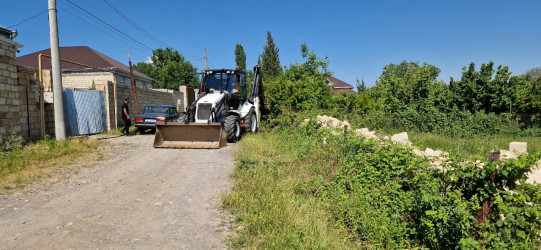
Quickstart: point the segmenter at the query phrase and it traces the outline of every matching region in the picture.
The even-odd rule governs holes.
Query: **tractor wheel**
[[[252,109],[246,117],[245,119],[245,123],[247,120],[248,124],[247,131],[251,133],[256,133],[258,130],[257,119],[257,115],[255,111],[255,110]]]
[[[241,136],[241,132],[240,121],[239,117],[235,115],[231,115],[226,117],[224,127],[225,125],[225,130],[227,137],[227,141],[230,142],[235,142],[239,140]]]

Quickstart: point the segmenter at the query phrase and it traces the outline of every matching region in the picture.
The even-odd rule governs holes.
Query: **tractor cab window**
[[[225,92],[226,90],[229,94],[234,88],[235,90],[235,83],[237,82],[236,75],[232,74],[221,74],[219,73],[211,75],[207,75],[205,87],[205,92],[209,92],[211,88],[212,89],[216,91],[220,91],[221,87],[222,86]],[[222,83],[222,85],[220,85],[220,80]]]

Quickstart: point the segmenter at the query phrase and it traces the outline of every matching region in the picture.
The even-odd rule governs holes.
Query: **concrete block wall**
[[[120,86],[131,86],[131,78],[129,74],[125,72],[120,72],[115,73],[95,70],[96,71],[62,71],[62,84],[63,88],[90,88],[94,86],[107,84],[107,82],[114,82],[114,77],[118,78],[117,79],[117,84]],[[45,91],[52,91],[52,78],[50,70],[43,70],[42,74]],[[151,83],[147,80],[140,77],[136,75],[135,78],[136,86],[139,88],[150,88],[152,87]]]
[[[120,127],[124,125],[122,118],[122,105],[126,97],[130,97],[131,102],[129,104],[130,117],[133,125],[135,123],[136,107],[135,99],[131,85],[117,85],[116,116],[115,115],[114,83],[109,82],[105,85],[97,85],[95,89],[105,91],[106,101],[106,105],[108,108],[108,129],[115,129],[115,126]],[[181,103],[184,97],[178,90],[159,91],[150,89],[136,88],[140,113],[141,113],[145,105],[154,104],[173,105],[177,105],[177,103]]]
[[[21,134],[24,128],[19,123],[21,116],[19,108],[20,104],[19,95],[19,89],[17,77],[17,69],[15,65],[16,51],[18,47],[22,47],[23,46],[11,40],[1,37],[0,38],[0,138],[4,135],[12,133]]]
[[[185,86],[181,86],[180,85],[179,90],[181,93],[182,98],[183,98],[180,106],[178,110],[181,112],[186,112],[187,108],[195,101],[196,96],[194,88],[189,87]]]
[[[19,115],[20,115],[18,124],[22,127],[21,135],[26,139],[35,140],[41,138],[41,123],[39,99],[39,94],[37,97],[36,93],[39,93],[39,85],[37,77],[37,70],[23,67],[17,66],[18,79],[19,109]],[[54,115],[52,112],[45,115]]]

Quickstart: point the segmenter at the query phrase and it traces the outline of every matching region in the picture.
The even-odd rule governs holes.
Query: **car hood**
[[[169,115],[162,113],[144,113],[146,114],[142,114],[135,117],[138,118],[148,118],[165,117]]]

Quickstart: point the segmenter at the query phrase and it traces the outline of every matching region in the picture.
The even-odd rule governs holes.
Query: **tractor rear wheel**
[[[234,115],[230,115],[226,117],[224,127],[225,125],[225,130],[227,137],[227,141],[230,142],[235,142],[239,140],[241,136],[240,118],[238,116]]]
[[[252,109],[246,117],[245,119],[245,123],[247,120],[248,124],[247,131],[251,133],[255,133],[258,131],[257,120],[257,115],[255,111],[255,110]]]

